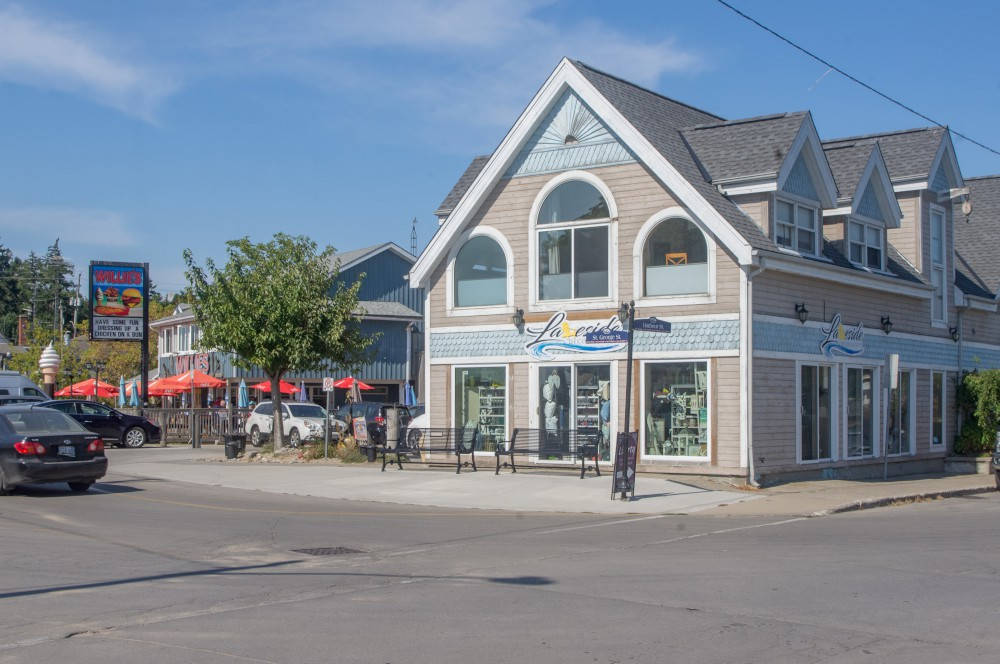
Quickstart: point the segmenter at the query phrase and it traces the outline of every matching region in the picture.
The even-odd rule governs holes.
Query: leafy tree
[[[305,237],[277,233],[270,242],[256,244],[246,237],[227,242],[228,263],[220,270],[210,258],[202,269],[195,261],[190,250],[185,250],[186,274],[194,296],[193,308],[202,330],[201,346],[232,353],[237,364],[244,368],[261,367],[270,380],[274,416],[273,427],[275,448],[281,447],[283,435],[279,382],[289,370],[317,370],[332,363],[345,368],[356,368],[367,360],[367,349],[373,340],[362,335],[353,313],[357,306],[360,280],[350,285],[339,283],[339,266],[333,261],[334,249],[328,246],[319,253],[316,243]]]
[[[16,257],[10,249],[0,243],[0,313],[0,334],[16,342],[17,324],[17,317],[22,309],[22,298],[18,275],[20,268],[20,259]]]

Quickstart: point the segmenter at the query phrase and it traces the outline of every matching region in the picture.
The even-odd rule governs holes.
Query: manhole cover
[[[294,552],[315,556],[331,556],[364,553],[363,551],[345,547],[319,547],[315,548],[309,548],[297,549],[291,550]]]

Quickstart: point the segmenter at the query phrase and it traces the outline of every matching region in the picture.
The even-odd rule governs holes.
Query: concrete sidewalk
[[[110,451],[110,474],[145,477],[241,489],[348,500],[442,507],[533,512],[558,512],[612,514],[703,514],[723,516],[818,516],[893,503],[994,491],[994,479],[989,475],[914,476],[881,481],[828,480],[791,483],[752,491],[731,484],[728,478],[680,476],[639,475],[635,501],[610,501],[611,477],[606,473],[599,478],[590,474],[582,481],[571,470],[551,471],[527,470],[513,474],[505,469],[498,478],[491,468],[458,474],[446,469],[429,469],[416,463],[401,471],[390,467],[383,473],[376,464],[341,465],[222,462],[223,448],[211,446],[195,450],[188,448],[151,448]]]

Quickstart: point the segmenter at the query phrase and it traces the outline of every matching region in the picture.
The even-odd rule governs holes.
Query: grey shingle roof
[[[686,129],[682,133],[713,183],[757,175],[776,175],[782,164],[803,122],[807,116],[806,112],[792,113],[764,116],[707,125]]]
[[[930,170],[944,134],[948,129],[940,127],[927,127],[901,131],[842,138],[824,141],[824,149],[856,145],[872,144],[877,141],[883,156],[890,178],[894,182],[930,177]]]
[[[1000,291],[1000,262],[997,258],[1000,253],[1000,175],[964,178],[970,190],[972,212],[966,221],[960,211],[956,211],[954,225],[954,245],[957,261],[956,267],[962,274],[963,280],[956,279],[956,283],[966,294],[992,297]]]
[[[777,250],[776,246],[753,221],[706,179],[680,130],[706,124],[717,124],[721,118],[660,95],[589,67],[582,63],[574,63],[588,80],[660,153],[754,248]]]
[[[359,309],[354,312],[362,316],[362,309],[365,315],[369,316],[388,317],[396,317],[410,319],[423,319],[421,314],[399,302],[393,301],[377,301],[366,300],[358,302]]]
[[[434,213],[438,216],[446,216],[451,212],[471,185],[488,161],[491,155],[476,156]]]
[[[375,254],[388,247],[392,247],[403,254],[410,256],[409,252],[404,250],[393,242],[384,242],[378,244],[334,254],[332,259],[335,263],[338,259],[342,268],[370,254]]]
[[[843,143],[830,146],[824,143],[824,150],[838,189],[840,200],[853,200],[857,189],[874,147],[873,142],[863,142],[861,143]]]

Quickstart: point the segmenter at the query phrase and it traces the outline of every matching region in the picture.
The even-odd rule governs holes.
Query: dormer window
[[[848,224],[849,256],[851,263],[874,270],[884,271],[884,229],[878,226],[851,221]]]
[[[777,199],[775,211],[775,242],[780,246],[804,254],[813,255],[817,254],[817,211],[814,207]]]

